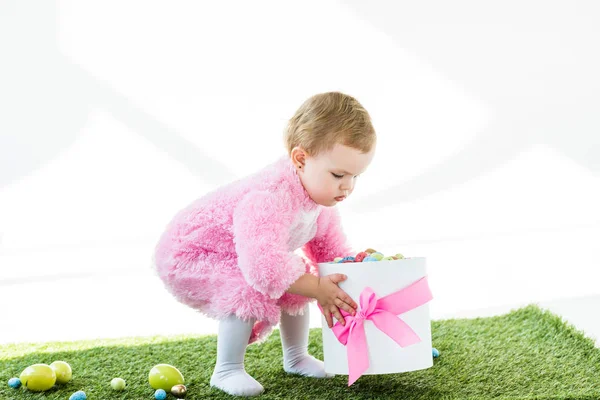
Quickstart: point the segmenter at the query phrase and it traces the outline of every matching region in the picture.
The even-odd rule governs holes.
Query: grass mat
[[[282,353],[278,331],[262,344],[249,346],[246,358],[246,370],[266,387],[262,399],[540,399],[600,399],[600,352],[591,340],[556,316],[535,306],[529,306],[498,317],[432,321],[433,345],[442,353],[430,369],[400,374],[362,376],[352,387],[347,387],[347,376],[337,376],[333,379],[321,380],[288,375],[282,369]],[[184,375],[188,392],[187,399],[230,399],[234,398],[208,386],[216,354],[216,336],[179,336],[57,343],[0,345],[0,399],[67,399],[75,391],[84,390],[89,400],[153,399],[153,391],[147,380],[149,371],[155,364],[166,363],[176,366]],[[10,377],[18,377],[23,369],[35,363],[51,363],[57,360],[67,361],[73,368],[73,379],[67,384],[42,393],[34,393],[22,388],[17,390],[8,387],[7,382]],[[322,359],[321,330],[313,329],[310,333],[310,353]],[[115,376],[128,381],[125,392],[113,392],[109,383]]]

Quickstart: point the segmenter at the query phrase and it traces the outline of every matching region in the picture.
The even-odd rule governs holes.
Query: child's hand
[[[341,314],[339,308],[344,310],[352,315],[355,315],[357,306],[355,302],[344,291],[339,288],[338,283],[348,278],[342,274],[336,273],[319,278],[319,284],[316,298],[322,309],[324,315],[330,328],[333,326],[332,314],[343,325],[345,325],[345,320]]]

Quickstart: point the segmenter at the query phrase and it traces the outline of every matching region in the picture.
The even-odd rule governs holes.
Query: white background
[[[306,98],[316,93],[338,90],[355,96],[370,112],[380,141],[374,163],[360,180],[353,196],[339,206],[348,237],[358,251],[370,246],[387,253],[426,257],[434,297],[430,308],[434,319],[478,313],[481,309],[504,309],[533,302],[574,301],[599,295],[600,258],[600,71],[599,33],[600,5],[592,1],[419,2],[349,1],[256,2],[28,1],[9,0],[0,3],[0,306],[0,342],[58,340],[118,336],[213,332],[215,324],[172,300],[150,269],[153,248],[166,223],[181,207],[218,186],[255,171],[284,153],[282,134],[286,121]]]

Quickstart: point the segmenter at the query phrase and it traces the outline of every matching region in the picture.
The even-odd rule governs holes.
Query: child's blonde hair
[[[310,156],[315,156],[324,151],[329,151],[338,143],[351,147],[365,153],[369,152],[376,142],[376,134],[371,122],[370,116],[363,106],[353,97],[339,92],[328,92],[312,96],[304,102],[289,121],[284,135],[284,139],[287,151],[291,154],[292,149],[297,146],[302,147]]]

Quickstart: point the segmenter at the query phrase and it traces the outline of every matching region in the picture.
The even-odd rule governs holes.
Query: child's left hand
[[[336,273],[319,278],[319,285],[316,298],[327,321],[329,328],[333,327],[333,322],[332,315],[343,325],[345,325],[345,319],[340,312],[340,308],[352,315],[356,314],[357,305],[348,294],[338,287],[338,283],[344,281],[348,277],[342,274]]]

